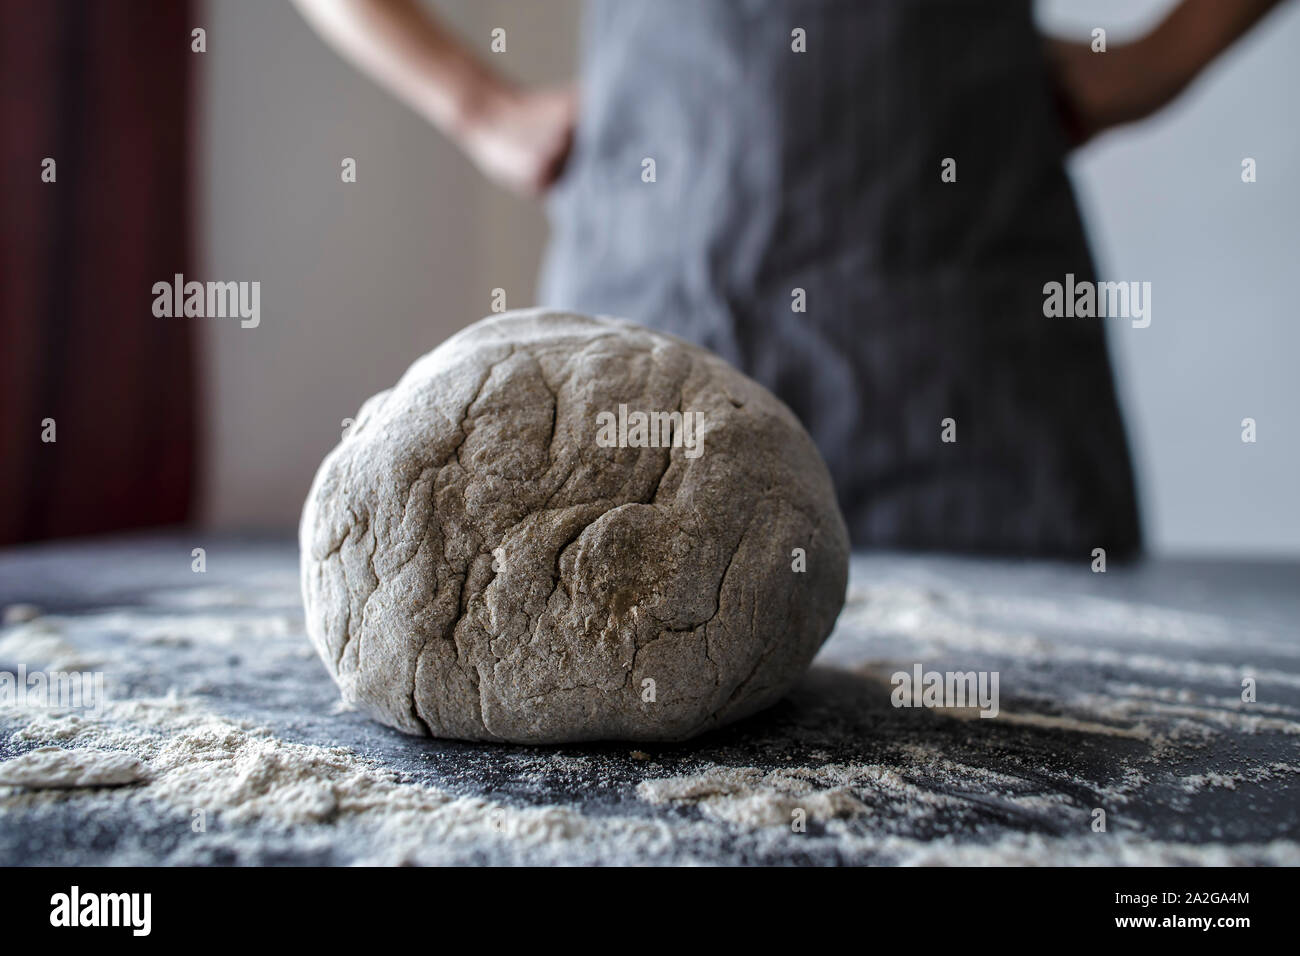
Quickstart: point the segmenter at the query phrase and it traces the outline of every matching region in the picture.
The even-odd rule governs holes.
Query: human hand
[[[518,89],[503,83],[492,83],[483,90],[467,113],[458,137],[462,147],[483,173],[493,180],[519,194],[532,197],[542,194],[558,179],[571,150],[577,114],[577,92],[573,86],[536,90]]]

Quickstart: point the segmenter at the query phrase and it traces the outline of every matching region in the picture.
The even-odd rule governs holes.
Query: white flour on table
[[[1282,702],[1246,705],[1231,692],[1244,674],[1269,687],[1300,687],[1300,654],[1273,647],[1268,666],[1214,660],[1213,650],[1238,643],[1246,659],[1258,649],[1218,618],[1088,597],[1064,600],[988,598],[974,592],[903,584],[853,588],[840,629],[821,661],[887,696],[887,675],[899,659],[878,652],[885,639],[920,661],[984,654],[1029,666],[1069,664],[1117,674],[1091,688],[1025,692],[991,722],[967,713],[942,714],[943,730],[976,742],[963,759],[922,740],[901,737],[884,759],[855,759],[830,732],[783,738],[764,750],[766,765],[711,759],[707,743],[687,772],[667,772],[666,757],[645,746],[624,752],[638,776],[623,801],[592,812],[577,795],[532,805],[488,791],[471,796],[412,780],[351,749],[296,742],[224,709],[218,681],[197,681],[184,692],[141,695],[133,688],[148,675],[140,654],[243,655],[249,668],[310,659],[291,590],[197,589],[156,596],[150,609],[114,608],[91,614],[19,618],[0,634],[0,663],[61,670],[101,667],[110,679],[110,699],[98,714],[30,707],[0,707],[0,732],[8,734],[10,773],[0,764],[0,815],[78,806],[103,818],[170,820],[185,836],[156,863],[204,862],[215,851],[244,854],[269,846],[338,852],[357,863],[528,862],[712,862],[718,844],[741,837],[756,854],[797,852],[802,839],[842,854],[907,864],[1163,864],[1300,863],[1300,844],[1288,839],[1248,843],[1154,839],[1125,819],[1125,808],[1159,781],[1185,795],[1232,794],[1255,784],[1295,787],[1300,711]],[[999,733],[1054,734],[1092,747],[1097,740],[1125,747],[1104,781],[1080,779],[1071,768],[972,763],[987,722]],[[601,758],[538,749],[522,763],[514,782],[544,788],[558,781],[600,782]],[[1274,737],[1290,756],[1195,766],[1203,750],[1226,732]],[[1047,821],[1063,833],[992,830],[981,836],[946,832],[955,816],[988,807],[1013,822]],[[1090,833],[1090,813],[1098,804],[1110,808],[1115,823],[1107,833]],[[1074,645],[1040,636],[1067,621],[1084,636]],[[807,816],[813,833],[791,832],[796,810]],[[146,852],[126,850],[120,862],[153,862]],[[1133,633],[1146,639],[1139,651],[1118,646]],[[1218,693],[1190,688],[1199,682],[1223,687]],[[897,717],[881,706],[881,721]]]

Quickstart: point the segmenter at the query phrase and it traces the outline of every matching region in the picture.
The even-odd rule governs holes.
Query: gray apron
[[[550,201],[553,235],[541,280],[541,304],[625,317],[709,347],[776,392],[805,423],[828,463],[856,546],[1085,555],[1098,546],[1118,556],[1138,548],[1140,535],[1132,473],[1104,338],[1104,319],[1045,318],[1043,283],[1093,277],[1093,267],[1063,160],[1066,149],[1027,0],[736,0],[599,0],[590,5],[585,29],[582,114],[574,154]],[[941,182],[941,161],[957,159],[957,182]],[[807,53],[791,51],[794,28],[806,31]],[[954,419],[956,442],[941,442],[942,420]],[[644,158],[655,159],[655,183],[642,182]],[[804,290],[806,312],[792,310],[796,288]]]

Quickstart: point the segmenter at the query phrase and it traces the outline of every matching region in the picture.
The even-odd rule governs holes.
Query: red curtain
[[[152,286],[190,267],[190,104],[197,53],[191,52],[192,6],[185,2],[74,2],[2,0],[0,9],[0,284],[0,544],[185,521],[194,495],[196,445],[195,320],[154,318]],[[47,159],[54,160],[54,182],[42,181]]]

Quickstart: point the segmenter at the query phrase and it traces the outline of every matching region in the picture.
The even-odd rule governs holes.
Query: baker
[[[711,348],[774,391],[802,419],[828,463],[855,545],[1081,555],[1101,546],[1113,557],[1138,550],[1141,536],[1134,481],[1101,321],[1045,319],[1042,289],[1068,275],[1095,282],[1095,271],[1063,161],[1071,145],[1160,109],[1278,0],[1184,0],[1147,36],[1127,44],[1046,40],[1034,30],[1030,0],[860,0],[856,2],[593,0],[587,9],[581,89],[520,89],[478,60],[414,0],[296,0],[308,18],[342,52],[453,138],[487,175],[520,193],[547,194],[554,227],[538,298],[547,306],[623,316]]]

